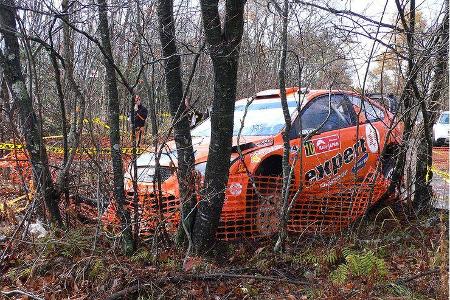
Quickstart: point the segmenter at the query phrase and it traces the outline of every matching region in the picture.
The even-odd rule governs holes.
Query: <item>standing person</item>
[[[145,122],[148,114],[148,110],[142,105],[140,96],[136,94],[135,99],[135,104],[134,109],[135,113],[134,124],[136,136],[137,143],[137,147],[139,147],[142,135],[144,131]]]

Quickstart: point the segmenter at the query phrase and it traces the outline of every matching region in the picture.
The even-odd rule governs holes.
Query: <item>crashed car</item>
[[[392,169],[392,158],[401,139],[402,129],[401,124],[393,122],[393,115],[379,103],[369,98],[362,98],[358,93],[336,90],[307,90],[296,88],[286,89],[288,107],[293,120],[290,132],[290,159],[294,166],[292,190],[298,190],[301,186],[305,193],[314,194],[323,193],[327,190],[332,192],[333,187],[361,182],[378,169],[380,179],[387,179]],[[283,134],[285,126],[279,90],[268,90],[258,93],[253,97],[237,101],[235,106],[234,119],[233,146],[230,161],[229,179],[221,220],[223,224],[231,220],[251,220],[250,231],[272,233],[277,229],[276,222],[280,200],[280,196],[273,195],[275,189],[279,194],[280,189],[273,179],[282,176]],[[178,205],[179,194],[177,176],[177,158],[175,144],[172,140],[166,146],[159,160],[160,167],[161,193],[164,199],[159,204],[167,212]],[[158,208],[154,186],[155,176],[155,154],[147,151],[137,158],[138,190],[140,197],[145,197],[143,204],[149,210]],[[195,157],[195,169],[199,174],[204,175],[208,153],[211,131],[210,119],[206,119],[191,131]],[[134,194],[131,176],[131,166],[125,177],[125,187],[129,196]],[[262,193],[273,197],[266,197],[265,207],[259,209],[255,202],[261,202],[256,195]],[[255,189],[259,188],[263,191],[255,194]],[[244,127],[240,125],[245,114]],[[299,197],[299,202],[306,197]]]

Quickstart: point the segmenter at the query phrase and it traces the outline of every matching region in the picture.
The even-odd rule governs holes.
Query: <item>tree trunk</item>
[[[285,243],[287,236],[287,227],[289,219],[289,194],[291,182],[291,167],[289,163],[290,149],[290,139],[289,135],[291,127],[291,119],[286,96],[286,82],[285,78],[286,68],[287,44],[288,7],[288,1],[284,0],[283,8],[277,7],[282,18],[281,46],[280,61],[278,76],[281,101],[285,123],[285,129],[283,133],[283,151],[282,166],[283,172],[282,205],[279,220],[279,229],[278,238],[274,248],[274,252],[283,252]]]
[[[68,144],[68,148],[73,150],[64,161],[63,168],[59,171],[56,183],[57,190],[65,193],[67,199],[69,191],[67,176],[68,174],[76,153],[75,149],[78,148],[84,124],[84,118],[86,105],[86,100],[84,95],[81,91],[79,86],[74,79],[74,59],[73,42],[69,25],[69,15],[70,11],[68,3],[68,0],[63,0],[61,4],[64,13],[62,26],[63,28],[64,62],[64,76],[68,83],[70,89],[76,97],[72,109],[72,122],[68,133],[69,135],[66,142]],[[64,104],[63,102],[61,105],[61,110],[63,110]],[[69,93],[65,92],[67,96]]]
[[[448,43],[449,25],[448,4],[447,2],[445,16],[439,32],[439,36],[438,51],[436,59],[436,65],[434,69],[434,73],[430,95],[428,109],[427,111],[425,102],[421,103],[422,114],[424,115],[424,130],[425,135],[420,138],[417,151],[415,184],[414,207],[419,209],[428,204],[432,194],[432,190],[429,179],[432,176],[426,176],[431,173],[430,168],[432,165],[432,128],[437,118],[437,112],[440,108],[440,99],[446,83],[446,78],[448,67],[448,53],[449,47]]]
[[[4,40],[4,53],[0,53],[0,62],[3,68],[8,87],[19,110],[20,126],[25,139],[26,147],[31,161],[34,180],[36,187],[40,188],[43,194],[45,203],[49,212],[52,221],[62,226],[62,222],[58,205],[59,195],[55,189],[52,180],[49,168],[46,150],[42,142],[42,138],[39,132],[38,125],[38,121],[33,109],[32,101],[27,90],[21,68],[19,43],[17,37],[9,31],[16,32],[16,23],[15,18],[16,14],[15,5],[12,0],[2,0],[0,3],[0,22],[1,28],[8,28],[11,31],[2,30],[1,32]]]
[[[151,65],[152,71],[151,75],[149,75],[148,66],[144,66],[145,65],[144,52],[144,48],[142,45],[142,36],[144,36],[144,31],[141,25],[141,14],[142,10],[140,0],[136,0],[136,10],[137,17],[136,24],[136,28],[138,35],[137,39],[139,55],[139,61],[143,68],[143,81],[147,96],[148,100],[148,104],[149,116],[151,128],[152,140],[157,142],[156,139],[158,128],[156,111],[154,95],[154,85],[149,83],[149,76],[154,77],[154,64]],[[153,51],[149,49],[151,54]],[[150,47],[152,45],[147,45]]]
[[[114,186],[114,195],[116,202],[118,216],[121,222],[124,252],[129,256],[134,249],[134,245],[132,237],[131,226],[131,222],[129,212],[124,209],[125,196],[124,191],[124,186],[123,165],[120,144],[119,101],[116,73],[113,63],[113,59],[109,31],[107,8],[106,0],[98,0],[99,22],[99,28],[102,46],[104,48],[105,54],[110,58],[104,57],[104,63],[106,71],[106,80],[108,95],[109,119],[109,130],[111,149],[111,155],[113,168]]]
[[[224,27],[220,23],[220,16],[218,10],[218,1],[210,1],[202,0],[201,5],[202,15],[206,38],[210,48],[210,55],[213,63],[214,79],[214,96],[211,115],[211,137],[207,164],[205,173],[204,188],[202,192],[202,201],[198,205],[198,211],[196,215],[193,231],[193,239],[194,249],[198,254],[207,251],[214,241],[224,201],[226,187],[228,180],[232,142],[234,113],[236,97],[237,77],[239,52],[243,29],[243,16],[245,1],[226,1]]]
[[[400,17],[406,36],[408,53],[407,60],[408,65],[407,76],[406,75],[407,81],[401,96],[400,101],[404,106],[405,115],[404,120],[404,126],[403,139],[399,149],[399,154],[397,158],[394,170],[392,175],[392,179],[388,189],[388,193],[393,193],[400,185],[403,177],[406,160],[406,156],[411,137],[413,124],[411,118],[411,109],[414,103],[411,101],[416,101],[412,82],[416,83],[417,77],[417,72],[414,59],[415,55],[414,46],[415,12],[415,0],[410,1],[409,25],[405,16],[405,11],[399,0],[395,0]]]
[[[164,60],[164,65],[166,88],[171,114],[173,118],[174,137],[177,149],[178,163],[178,180],[180,192],[182,221],[180,225],[178,243],[185,239],[183,237],[184,228],[191,234],[193,221],[195,214],[191,211],[195,209],[196,202],[194,190],[194,164],[195,162],[190,131],[190,126],[185,104],[183,100],[183,89],[181,75],[181,60],[178,54],[175,39],[175,22],[173,16],[173,1],[161,0],[158,3],[159,32]]]

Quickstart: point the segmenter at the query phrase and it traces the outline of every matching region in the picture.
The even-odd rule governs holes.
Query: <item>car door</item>
[[[309,102],[294,121],[290,135],[292,148],[291,157],[295,158],[296,183],[300,185],[300,182],[309,188],[321,188],[329,186],[346,179],[349,175],[350,164],[355,156],[350,155],[350,150],[348,150],[345,157],[344,150],[350,147],[359,151],[358,144],[355,149],[356,137],[354,132],[354,128],[357,123],[355,112],[348,98],[343,94],[330,94],[316,97]],[[347,158],[347,164],[345,164],[345,158]],[[300,146],[303,141],[303,147]]]
[[[364,155],[365,163],[360,163],[357,167],[357,172],[358,177],[366,176],[368,172],[376,171],[378,162],[383,148],[386,135],[386,129],[388,125],[383,123],[385,119],[385,112],[368,100],[358,95],[348,95],[348,97],[353,106],[358,117],[359,123],[356,130],[359,137],[359,140],[365,144],[366,152]]]

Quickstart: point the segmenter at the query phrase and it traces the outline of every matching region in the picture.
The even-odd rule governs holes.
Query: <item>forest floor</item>
[[[230,242],[218,241],[206,258],[192,257],[185,259],[185,248],[177,248],[170,239],[156,243],[152,240],[142,241],[135,253],[129,257],[122,255],[119,238],[102,230],[100,223],[92,222],[71,212],[69,225],[66,230],[51,228],[43,238],[30,234],[16,234],[14,239],[10,239],[20,221],[16,216],[25,214],[28,203],[24,197],[25,192],[8,186],[5,182],[0,182],[0,299],[280,299],[448,299],[448,218],[448,180],[441,176],[434,176],[432,182],[436,201],[430,209],[414,214],[398,203],[390,206],[378,206],[372,209],[366,217],[357,221],[349,228],[338,234],[324,236],[316,235],[290,235],[284,254],[273,253],[274,239],[244,240]],[[448,149],[443,156],[443,169],[448,175]],[[15,202],[10,199],[22,199]]]
[[[269,239],[231,242],[218,242],[207,258],[190,258],[183,264],[185,252],[169,243],[152,250],[152,241],[142,242],[138,250],[129,258],[121,254],[119,240],[98,229],[96,224],[75,223],[65,231],[53,229],[43,238],[28,236],[15,239],[0,265],[0,299],[267,299],[448,299],[448,211],[431,209],[417,216],[405,214],[402,206],[374,208],[368,216],[340,234],[329,236],[291,236],[284,254],[276,254],[272,252],[274,241]],[[10,236],[14,227],[2,226],[0,235]],[[0,244],[2,254],[8,242],[4,239]]]

